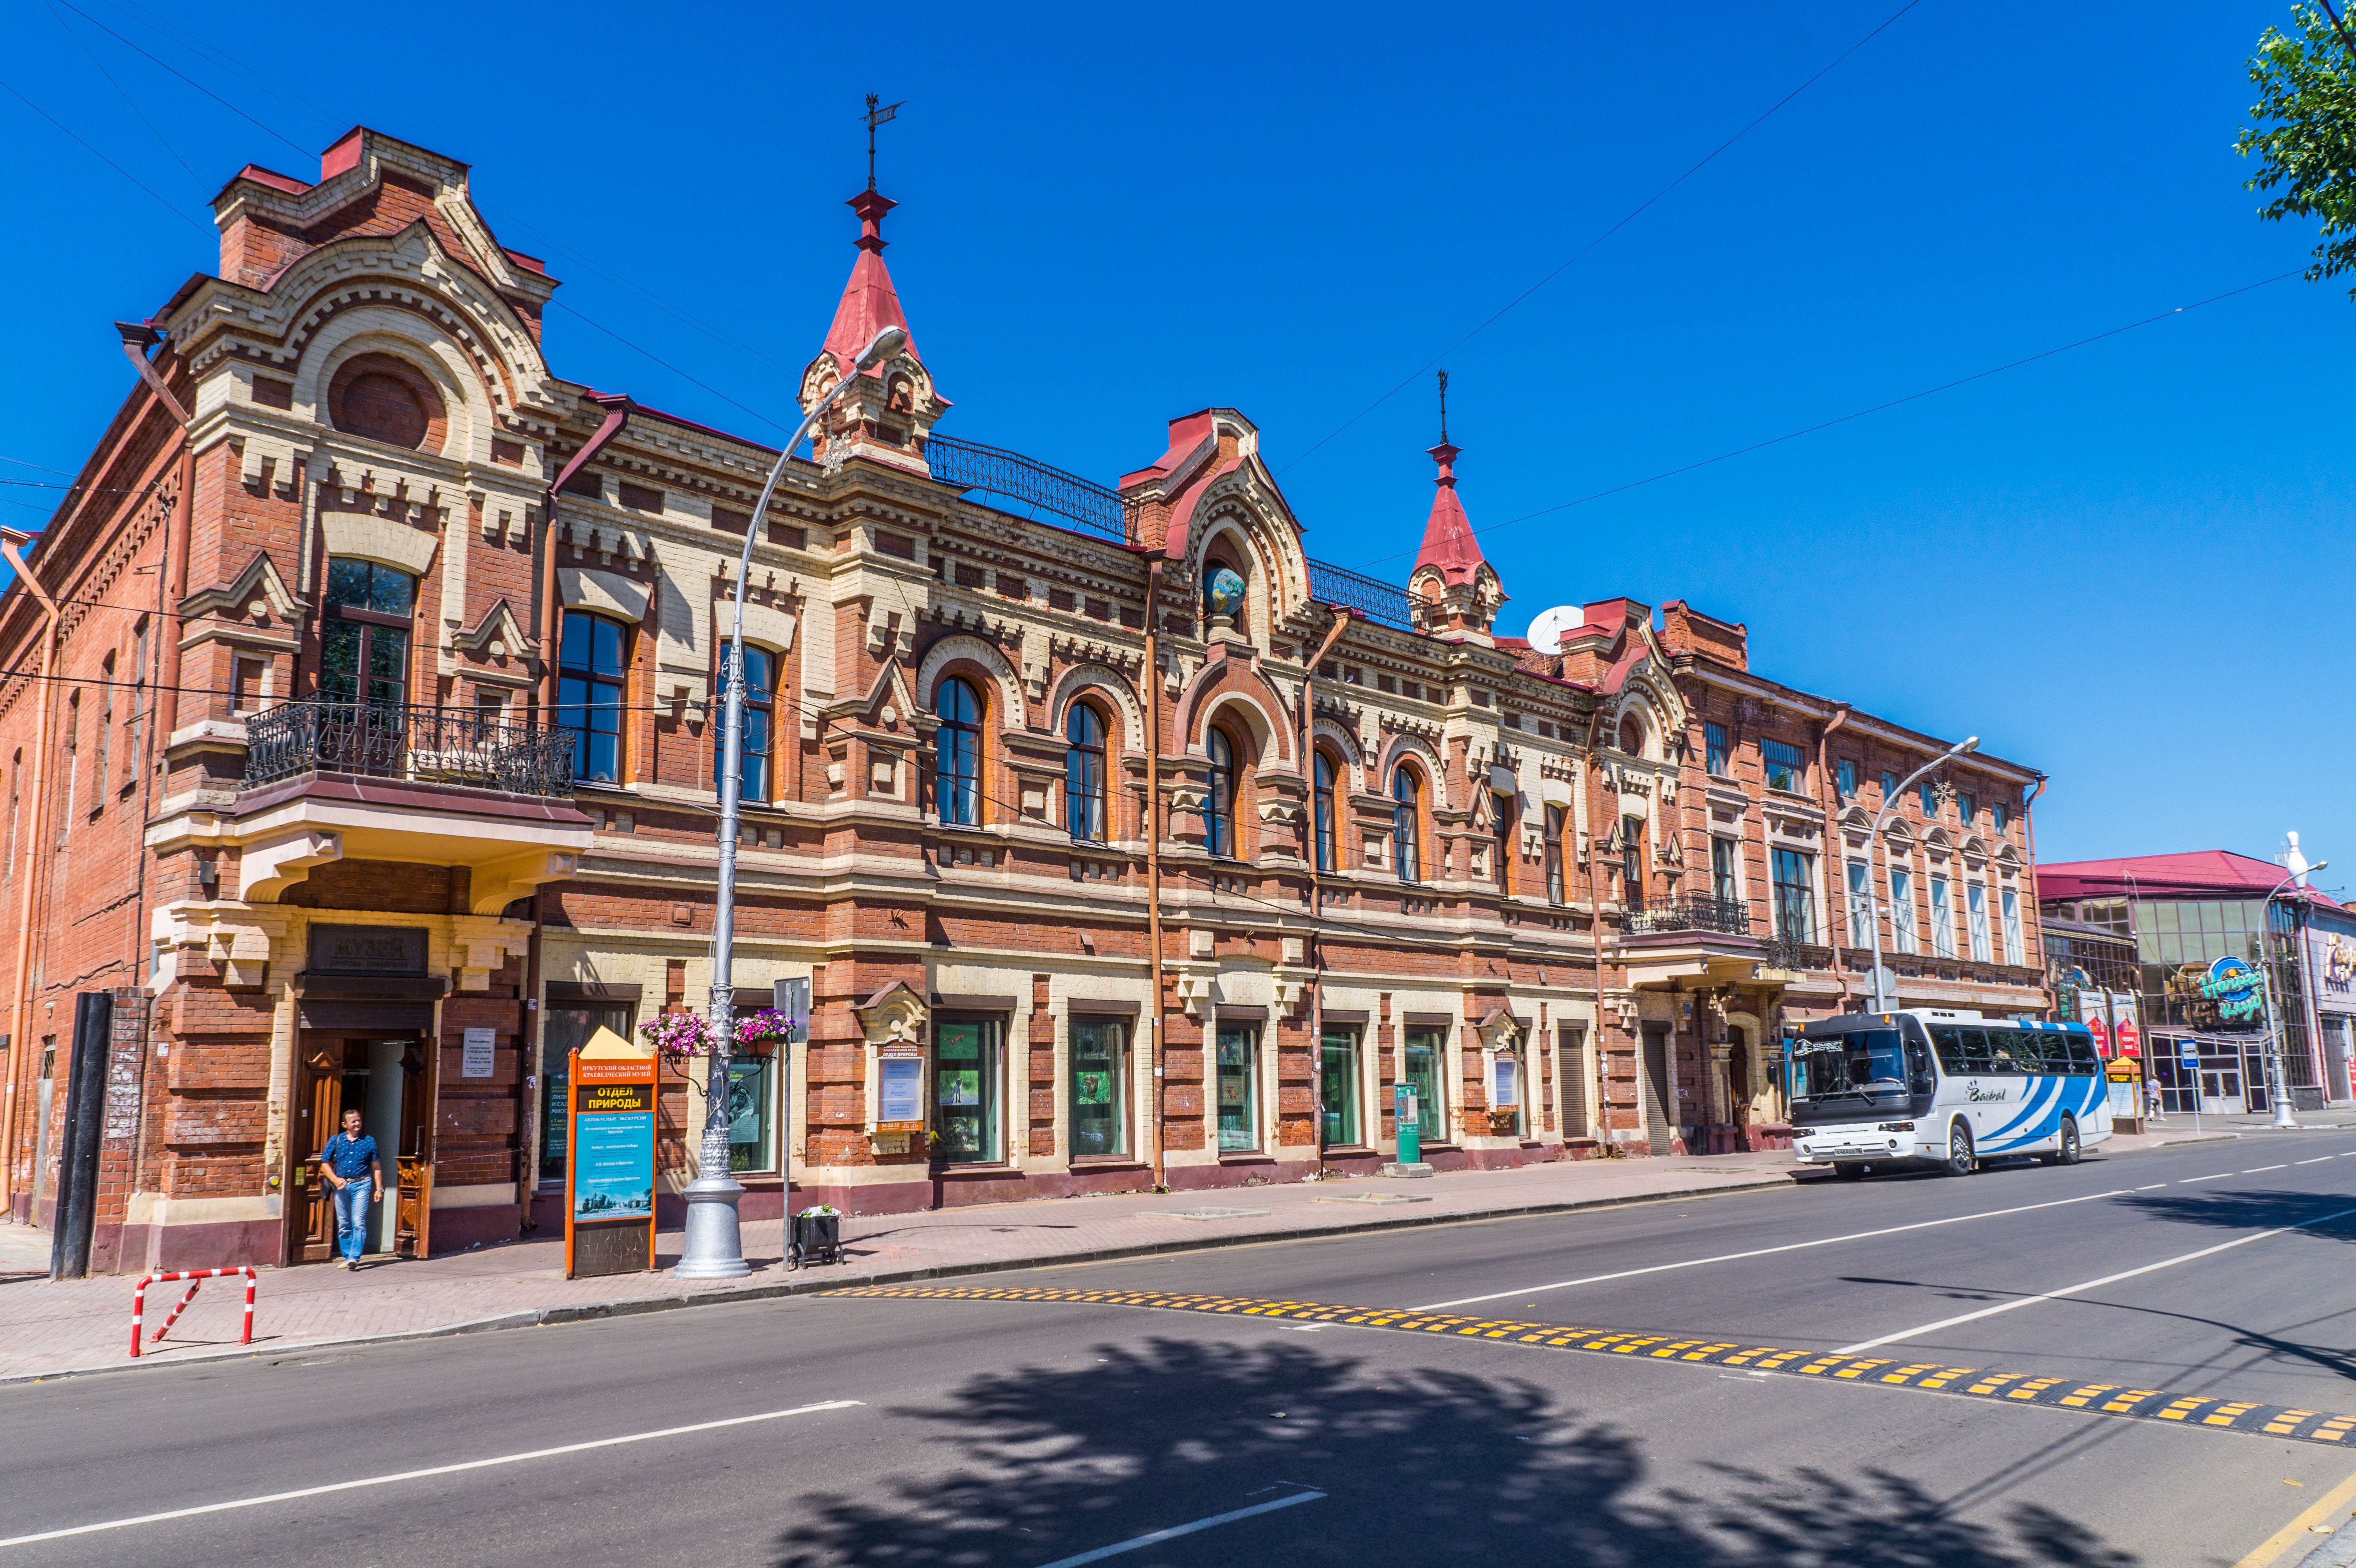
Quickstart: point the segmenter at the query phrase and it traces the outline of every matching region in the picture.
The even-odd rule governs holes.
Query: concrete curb
[[[814,1294],[844,1286],[910,1284],[976,1275],[1087,1264],[1277,1243],[1572,1213],[1790,1188],[1797,1172],[1763,1179],[1622,1197],[1550,1201],[1459,1213],[1398,1215],[1340,1225],[1303,1226],[1229,1235],[1191,1235],[1157,1242],[1024,1259],[994,1260],[863,1275],[788,1279],[680,1296],[644,1297],[522,1310],[459,1323],[391,1333],[275,1344],[264,1349],[237,1345],[165,1360],[142,1359],[0,1376],[0,1387],[160,1368],[452,1337],[523,1328],[557,1326],[708,1306],[730,1305]]]
[[[2297,1562],[2296,1568],[2356,1568],[2356,1520],[2352,1520]]]

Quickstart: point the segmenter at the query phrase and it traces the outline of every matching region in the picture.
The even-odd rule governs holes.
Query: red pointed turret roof
[[[862,220],[862,234],[856,242],[859,252],[820,352],[835,357],[839,374],[848,375],[862,350],[887,325],[909,329],[891,276],[881,254],[887,242],[880,238],[881,219],[897,204],[870,187],[848,202]],[[905,353],[922,363],[911,336]]]
[[[1485,563],[1472,528],[1456,492],[1452,464],[1462,450],[1443,441],[1428,451],[1438,465],[1435,496],[1415,566],[1417,572],[1429,566],[1439,571],[1445,585],[1470,584],[1474,581],[1480,567]]]

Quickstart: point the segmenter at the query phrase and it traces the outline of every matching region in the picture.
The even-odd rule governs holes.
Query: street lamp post
[[[1874,872],[1874,855],[1879,847],[1882,824],[1900,798],[1922,778],[1953,758],[1976,751],[1979,737],[1972,735],[1919,767],[1887,795],[1869,829],[1867,892],[1872,965],[1869,1011],[1882,1012],[1892,1010],[1895,999],[1885,991],[1886,976],[1879,940],[1878,896]]]
[[[730,1175],[730,1071],[734,1038],[733,934],[744,738],[744,688],[743,612],[754,539],[762,528],[768,506],[796,448],[856,379],[897,353],[908,339],[904,328],[887,325],[861,353],[853,368],[815,404],[776,457],[746,528],[736,575],[734,618],[725,667],[724,712],[720,769],[717,886],[712,947],[712,972],[707,1016],[712,1034],[707,1069],[699,1177],[683,1190],[689,1205],[680,1259],[671,1272],[675,1279],[739,1278],[750,1272],[742,1253],[738,1202],[744,1189]]]
[[[2271,904],[2286,887],[2296,881],[2304,889],[2308,875],[2328,866],[2328,861],[2307,862],[2294,851],[2295,864],[2262,902],[2260,940],[2262,946],[2259,970],[2269,1040],[2268,1064],[2274,1111],[2273,1127],[2286,1130],[2297,1127],[2288,1096],[2287,1073],[2283,1040],[2271,981],[2272,952]]]

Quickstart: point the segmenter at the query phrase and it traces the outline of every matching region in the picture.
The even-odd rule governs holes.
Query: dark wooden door
[[[305,1045],[298,1054],[300,1080],[297,1085],[295,1123],[290,1136],[289,1172],[286,1181],[290,1232],[287,1253],[290,1262],[323,1262],[336,1255],[336,1223],[332,1200],[321,1173],[319,1152],[340,1123],[345,1054],[340,1041]]]
[[[429,1252],[433,1160],[434,1109],[436,1098],[435,1072],[439,1052],[420,1042],[403,1051],[402,1103],[398,1148],[398,1193],[395,1226],[397,1250],[404,1255],[423,1258]]]
[[[1651,1152],[1656,1156],[1671,1153],[1672,1132],[1670,1115],[1674,1103],[1671,1088],[1666,1029],[1647,1026],[1643,1032],[1643,1056],[1647,1092],[1646,1121]]]

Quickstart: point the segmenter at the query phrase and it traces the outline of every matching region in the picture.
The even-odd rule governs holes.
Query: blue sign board
[[[645,1219],[652,1216],[655,1118],[652,1109],[580,1115],[576,1122],[573,1178],[573,1217],[577,1222]]]

